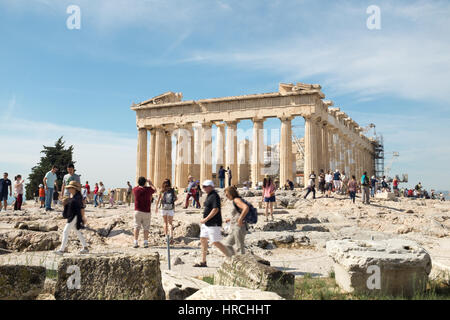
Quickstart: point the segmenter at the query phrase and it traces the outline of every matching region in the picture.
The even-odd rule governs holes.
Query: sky
[[[43,145],[51,145],[62,135],[67,145],[73,145],[77,171],[91,183],[102,180],[107,187],[122,187],[128,179],[133,181],[136,171],[136,117],[130,106],[168,91],[181,92],[186,100],[269,92],[277,92],[279,82],[290,83],[302,82],[320,84],[325,95],[363,127],[375,122],[377,132],[385,137],[386,165],[392,163],[392,174],[409,174],[410,187],[421,181],[425,188],[449,189],[450,171],[446,169],[450,158],[449,134],[450,106],[450,1],[400,1],[232,0],[0,0],[0,138],[3,144],[0,160],[0,171],[27,176],[39,159]],[[372,4],[380,7],[380,29],[371,30],[367,27],[368,9]],[[72,15],[66,11],[71,4],[80,8],[80,29],[69,29],[66,22]],[[303,137],[302,118],[294,120],[296,136]],[[278,130],[279,120],[271,119],[265,122],[265,128]],[[243,120],[237,127],[247,133],[252,122]],[[393,151],[401,155],[392,162]]]

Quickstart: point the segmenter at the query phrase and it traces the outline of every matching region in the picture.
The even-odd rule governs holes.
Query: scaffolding
[[[384,164],[385,155],[384,154],[384,148],[383,137],[380,133],[380,135],[376,135],[374,141],[373,140],[374,145],[375,155],[374,160],[375,176],[379,178],[383,177],[385,171]]]

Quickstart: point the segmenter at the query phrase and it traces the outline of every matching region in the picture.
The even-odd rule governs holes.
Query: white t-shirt
[[[19,195],[20,194],[22,194],[23,196],[24,190],[23,183],[24,181],[22,180],[20,181],[15,181],[14,184],[15,193]]]
[[[325,182],[327,183],[331,183],[333,180],[333,176],[330,174],[326,174],[325,177]]]

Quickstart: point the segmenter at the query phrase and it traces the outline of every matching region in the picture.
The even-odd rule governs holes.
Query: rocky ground
[[[377,240],[395,238],[414,240],[429,252],[434,263],[450,266],[450,202],[441,202],[437,200],[416,200],[401,198],[392,201],[373,199],[371,205],[362,205],[360,198],[354,205],[345,196],[335,195],[331,198],[324,198],[320,194],[316,200],[303,200],[301,191],[277,191],[277,205],[274,211],[274,221],[265,222],[262,208],[258,209],[260,216],[257,224],[252,225],[246,238],[246,249],[270,261],[271,265],[298,276],[308,273],[320,277],[328,275],[332,269],[332,260],[326,255],[325,244],[328,240],[349,238],[356,239],[372,239]],[[65,224],[60,207],[52,213],[47,213],[29,200],[24,206],[22,212],[9,211],[0,215],[0,264],[21,263],[36,265],[43,265],[54,270],[60,258],[51,252],[60,244],[61,234]],[[159,252],[161,257],[161,269],[168,269],[167,252],[161,217],[153,214],[149,249],[132,249],[133,208],[119,204],[112,208],[95,208],[89,204],[87,208],[88,228],[83,231],[93,253],[116,252],[138,252],[144,250],[151,250]],[[212,275],[223,261],[222,255],[214,248],[209,249],[208,268],[195,268],[191,266],[199,260],[201,255],[199,243],[199,221],[202,217],[200,209],[181,209],[181,199],[177,205],[175,220],[175,243],[170,250],[172,269],[181,272],[185,275],[198,277]],[[246,200],[259,207],[261,199],[261,191],[241,191]],[[68,251],[73,252],[79,251],[79,242],[73,233],[69,242]],[[224,220],[230,213],[233,205],[223,197],[223,214]]]

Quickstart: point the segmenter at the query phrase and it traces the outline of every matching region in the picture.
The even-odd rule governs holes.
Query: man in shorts
[[[213,181],[209,180],[205,180],[202,185],[204,190],[207,194],[207,197],[204,203],[203,219],[200,221],[201,227],[200,237],[202,250],[202,262],[194,265],[194,267],[207,267],[206,260],[208,245],[208,240],[222,252],[226,256],[228,256],[228,249],[220,242],[222,239],[221,228],[222,224],[221,205],[220,197],[215,190]]]
[[[2,179],[0,179],[0,200],[3,204],[2,212],[6,212],[7,208],[8,192],[9,190],[9,195],[11,198],[12,194],[12,183],[10,179],[8,179],[8,173],[5,172]]]
[[[148,248],[148,238],[150,229],[151,215],[151,200],[153,195],[156,191],[156,189],[151,181],[146,179],[145,177],[140,177],[138,180],[138,185],[133,190],[135,201],[134,226],[134,243],[133,248],[139,248],[138,239],[140,230],[142,227],[144,234],[144,248]],[[148,182],[149,186],[145,186]]]

